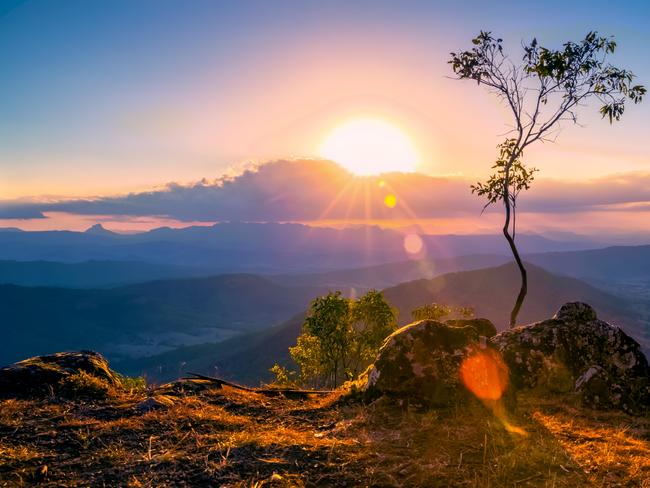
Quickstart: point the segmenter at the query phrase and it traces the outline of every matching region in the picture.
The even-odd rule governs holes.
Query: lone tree
[[[504,52],[501,39],[493,37],[491,33],[482,31],[472,42],[473,46],[470,50],[452,53],[449,62],[458,79],[468,79],[486,87],[503,101],[511,113],[513,126],[509,136],[499,146],[499,156],[493,168],[497,171],[486,181],[472,186],[472,192],[487,198],[486,207],[499,201],[503,203],[505,216],[503,231],[521,274],[521,287],[510,317],[510,327],[514,326],[527,292],[527,278],[526,269],[515,242],[516,232],[516,201],[520,192],[530,188],[536,168],[527,168],[522,161],[524,150],[534,142],[553,141],[563,121],[578,123],[578,107],[594,97],[599,103],[601,115],[611,123],[620,119],[623,114],[626,100],[639,103],[646,92],[645,86],[633,84],[633,72],[613,66],[607,62],[607,57],[615,51],[616,45],[613,37],[603,37],[592,31],[580,42],[567,42],[558,50],[542,47],[535,39],[523,46],[524,54],[521,62],[515,63]]]

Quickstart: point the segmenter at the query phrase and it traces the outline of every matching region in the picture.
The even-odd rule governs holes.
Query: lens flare
[[[489,349],[474,353],[465,359],[461,365],[460,372],[461,378],[466,387],[480,399],[485,400],[496,400],[500,399],[508,385],[508,378],[509,374],[507,366],[496,351]]]
[[[404,237],[404,248],[408,254],[412,255],[416,255],[420,253],[423,249],[423,242],[420,236],[416,234],[409,234]]]
[[[483,349],[475,352],[463,360],[460,369],[460,377],[467,389],[472,392],[499,421],[508,432],[523,436],[528,436],[527,432],[513,423],[510,419],[504,400],[503,395],[508,387],[509,379],[509,369],[498,352],[492,349]]]
[[[389,194],[384,198],[384,202],[386,206],[390,208],[394,208],[397,204],[397,199],[395,195],[393,194]]]

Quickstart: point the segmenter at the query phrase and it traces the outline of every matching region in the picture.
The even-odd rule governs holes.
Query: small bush
[[[60,381],[60,391],[63,395],[74,398],[89,398],[100,399],[107,398],[113,392],[113,388],[105,381],[83,371],[79,371],[78,373],[67,376]]]
[[[147,383],[145,378],[141,376],[139,377],[131,377],[118,374],[117,375],[120,381],[124,390],[132,394],[135,393],[147,393]]]
[[[287,368],[275,363],[273,367],[269,371],[275,375],[275,380],[271,384],[267,385],[272,388],[298,388],[299,386],[296,380],[296,372],[288,370]]]

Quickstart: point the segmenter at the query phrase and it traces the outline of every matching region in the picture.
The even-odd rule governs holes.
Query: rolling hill
[[[598,249],[574,251],[539,253],[527,255],[526,260],[553,272],[593,280],[607,282],[624,280],[645,279],[650,279],[650,244],[641,246],[615,246]]]
[[[0,284],[12,284],[29,287],[33,286],[79,288],[105,288],[156,280],[205,276],[212,274],[200,268],[136,261],[88,261],[76,263],[70,263],[47,261],[0,261]]]
[[[144,374],[150,382],[161,382],[175,379],[187,372],[197,372],[231,378],[243,383],[254,385],[272,379],[269,370],[275,363],[286,364],[290,362],[288,348],[294,345],[301,331],[305,313],[301,313],[278,325],[262,331],[240,335],[219,343],[209,343],[184,347],[149,357],[125,359],[114,363],[116,369],[125,373],[139,376]]]
[[[280,322],[305,309],[312,298],[328,291],[322,288],[305,286],[295,287],[281,286],[259,276],[240,274],[204,278],[160,281],[103,290],[88,290],[47,287],[23,287],[12,285],[0,285],[0,315],[3,319],[3,339],[0,345],[0,364],[5,364],[22,357],[62,350],[87,348],[106,353],[111,358],[144,355],[167,350],[182,344],[192,344],[218,341],[246,331],[257,330]]]
[[[445,273],[477,269],[495,266],[511,262],[511,256],[496,254],[478,254],[421,260],[408,260],[356,268],[315,273],[272,275],[271,279],[283,284],[318,284],[345,287],[386,288],[408,281],[420,279],[430,279]],[[525,254],[526,261],[557,274],[575,277],[607,288],[616,288],[617,284],[626,281],[645,280],[650,282],[650,245],[642,246],[614,246],[606,248],[574,251],[532,253]],[[650,300],[650,291],[646,297]]]
[[[172,379],[187,371],[216,374],[250,384],[257,384],[270,379],[269,368],[276,362],[289,363],[288,347],[295,344],[295,339],[299,335],[304,315],[297,315],[290,320],[261,332],[239,336],[217,344],[206,344],[183,348],[146,358],[121,362],[117,367],[129,374],[145,374],[151,379],[160,381]],[[506,325],[514,297],[518,290],[517,271],[512,263],[497,267],[447,274],[428,280],[412,281],[384,290],[386,299],[400,311],[400,325],[410,322],[410,310],[427,303],[436,302],[475,307],[478,316],[489,318],[501,329]],[[576,300],[588,302],[594,306],[602,318],[616,323],[642,343],[647,355],[650,344],[650,317],[645,315],[631,302],[598,289],[574,278],[555,275],[531,264],[529,272],[530,291],[520,317],[523,324],[551,317],[563,303]]]
[[[467,255],[448,258],[422,260],[410,260],[351,269],[338,270],[319,273],[308,273],[288,275],[270,275],[269,278],[281,284],[294,285],[310,284],[338,288],[381,289],[393,286],[405,282],[425,278],[429,279],[445,273],[478,269],[502,264],[511,260],[508,256],[494,255]]]
[[[428,280],[422,279],[401,284],[384,290],[384,295],[389,302],[400,310],[400,323],[404,324],[410,322],[410,311],[423,304],[434,302],[460,306],[474,306],[477,316],[489,318],[496,326],[498,330],[505,328],[509,321],[509,314],[519,289],[519,276],[516,267],[512,262],[501,266],[465,272],[450,273]],[[519,323],[528,323],[548,318],[566,301],[583,301],[594,305],[604,319],[616,323],[626,324],[632,330],[636,330],[641,325],[633,303],[622,298],[610,294],[575,278],[553,274],[539,267],[528,264],[529,288],[527,297],[519,317]]]

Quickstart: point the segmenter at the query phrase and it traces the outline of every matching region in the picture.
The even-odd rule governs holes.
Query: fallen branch
[[[261,394],[267,396],[291,396],[306,397],[310,395],[326,395],[331,393],[333,391],[327,390],[292,389],[282,388],[251,388],[221,379],[192,372],[187,372],[194,378],[185,378],[188,379],[200,379],[208,381],[217,385],[220,387],[227,386],[234,389]]]

